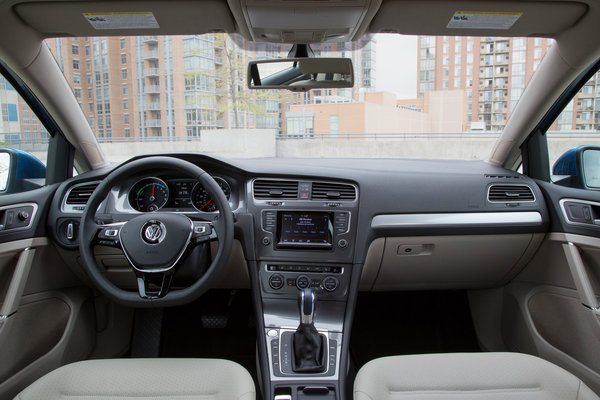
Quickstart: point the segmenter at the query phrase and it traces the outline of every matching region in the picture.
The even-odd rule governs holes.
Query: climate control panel
[[[307,288],[311,288],[322,297],[342,296],[346,294],[349,271],[349,266],[339,265],[329,265],[278,263],[263,263],[261,270],[263,293],[269,293],[285,295],[297,296],[299,290]]]

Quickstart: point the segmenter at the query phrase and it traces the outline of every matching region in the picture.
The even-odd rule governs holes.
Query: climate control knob
[[[273,274],[269,279],[269,285],[272,289],[276,290],[281,289],[284,285],[284,279],[282,275],[278,274]]]
[[[311,282],[310,278],[308,276],[304,275],[299,275],[296,279],[296,287],[299,289],[305,289],[309,287]]]
[[[332,276],[329,276],[324,279],[323,280],[322,284],[324,289],[329,292],[336,290],[339,285],[339,283],[338,279]]]

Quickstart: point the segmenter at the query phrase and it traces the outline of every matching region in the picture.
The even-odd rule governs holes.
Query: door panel
[[[600,394],[600,311],[591,309],[599,306],[597,298],[600,293],[600,226],[593,222],[599,217],[590,216],[578,221],[569,220],[573,216],[565,212],[561,200],[570,199],[582,204],[600,203],[600,192],[568,188],[545,182],[539,182],[552,218],[551,232],[547,234],[538,252],[529,264],[504,290],[502,313],[502,337],[508,350],[536,354],[567,369],[578,376],[596,392]]]
[[[12,398],[22,389],[41,376],[65,363],[86,358],[92,351],[96,337],[92,291],[84,286],[65,264],[51,241],[47,238],[46,225],[47,213],[56,185],[27,192],[0,197],[0,225],[4,225],[0,232],[0,316],[0,347],[2,351],[2,361],[0,365],[0,398]],[[35,211],[29,214],[30,222],[17,214],[23,208],[23,204],[32,205]],[[23,223],[15,223],[19,218]]]

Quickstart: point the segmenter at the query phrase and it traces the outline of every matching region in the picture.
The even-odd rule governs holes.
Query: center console
[[[263,370],[263,385],[269,384],[268,390],[262,390],[267,398],[279,400],[314,399],[340,399],[340,381],[347,371],[341,371],[341,355],[345,329],[346,304],[351,280],[356,230],[355,222],[358,210],[358,187],[351,183],[312,181],[288,181],[272,179],[261,179],[250,182],[248,188],[249,208],[254,216],[256,242],[255,247],[258,288],[262,310],[261,331],[265,354],[260,354],[269,371]],[[310,309],[310,319],[304,313]]]

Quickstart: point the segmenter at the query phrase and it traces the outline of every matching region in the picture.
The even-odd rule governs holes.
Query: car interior
[[[10,162],[7,184],[0,195],[0,399],[238,399],[291,400],[460,399],[600,399],[600,195],[597,132],[562,157],[551,172],[546,132],[569,102],[600,68],[600,2],[593,0],[172,0],[0,0],[0,71],[34,112],[49,132],[46,166],[42,169],[23,152],[5,147],[0,152]],[[50,38],[161,35],[199,35],[212,33],[236,34],[251,42],[296,44],[295,59],[301,67],[307,46],[336,41],[351,42],[376,34],[488,37],[540,37],[554,40],[485,160],[445,160],[418,158],[232,158],[186,151],[137,154],[121,163],[109,162],[44,39]],[[295,68],[290,90],[353,86],[356,79],[348,65],[338,71],[316,60],[309,69]],[[89,15],[151,13],[159,24],[103,27]],[[511,24],[470,25],[459,18],[465,11],[480,15],[519,15]],[[247,86],[261,86],[261,80],[250,65]],[[168,187],[187,192],[189,203],[170,195]],[[266,89],[287,79],[280,75],[262,81]],[[312,229],[308,239],[296,232],[303,225]]]

